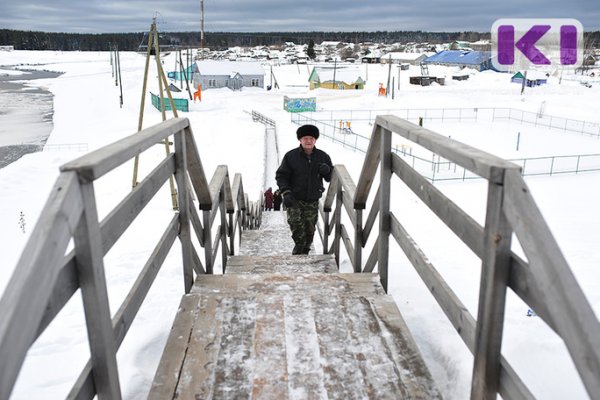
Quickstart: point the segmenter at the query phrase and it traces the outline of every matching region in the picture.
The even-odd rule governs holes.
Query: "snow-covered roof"
[[[354,83],[360,79],[363,80],[362,76],[363,72],[360,68],[336,68],[335,71],[335,82],[344,82],[348,84]],[[334,81],[334,69],[315,69],[321,83],[325,82]]]
[[[261,64],[257,62],[242,62],[220,61],[206,60],[197,62],[198,69],[201,75],[225,75],[232,76],[238,73],[241,75],[264,75],[264,70]]]
[[[397,59],[406,60],[417,60],[422,57],[427,56],[423,53],[417,53],[395,52],[390,52],[381,56],[381,58],[385,59],[390,57],[390,55],[393,60],[399,60]]]

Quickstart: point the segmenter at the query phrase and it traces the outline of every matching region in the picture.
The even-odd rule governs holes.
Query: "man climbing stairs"
[[[176,398],[191,399],[394,399],[424,399],[441,398],[427,368],[392,298],[385,293],[376,274],[339,274],[333,255],[289,255],[293,245],[283,212],[265,212],[261,229],[243,232],[239,256],[229,258],[225,275],[202,275],[198,277],[190,294],[184,296],[155,378],[149,398],[154,399]]]

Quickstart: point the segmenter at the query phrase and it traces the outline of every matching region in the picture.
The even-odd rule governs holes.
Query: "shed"
[[[431,64],[449,66],[457,66],[463,68],[465,67],[474,69],[478,71],[483,71],[491,69],[494,69],[492,65],[492,56],[491,52],[485,51],[474,51],[452,50],[445,50],[426,58],[423,62],[427,64]]]
[[[423,53],[417,53],[395,52],[391,52],[381,56],[381,63],[389,63],[391,58],[391,62],[395,64],[403,64],[420,65],[421,62],[427,58],[427,54]]]
[[[194,87],[201,85],[203,90],[209,89],[226,87],[235,90],[241,90],[242,87],[253,87],[264,88],[264,77],[265,73],[261,64],[257,62],[241,62],[205,60],[196,62],[197,70],[193,77]]]
[[[527,87],[531,87],[538,86],[543,84],[547,84],[547,80],[548,78],[546,74],[540,73],[536,71],[530,71],[527,73],[526,84]],[[522,84],[525,77],[521,72],[518,72],[511,77],[511,82],[514,83]]]
[[[322,88],[344,90],[351,90],[364,89],[365,81],[361,78],[362,72],[360,68],[322,68],[314,67],[309,77],[310,89]]]

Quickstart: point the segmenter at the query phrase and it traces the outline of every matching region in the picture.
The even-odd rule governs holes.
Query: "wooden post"
[[[490,179],[488,190],[488,198],[484,231],[484,242],[478,312],[476,329],[473,374],[471,393],[471,399],[495,399],[499,388],[501,349],[506,295],[511,259],[511,242],[512,230],[503,210],[504,187],[502,182],[504,171],[499,168],[494,168],[491,173],[492,176],[496,175],[497,179]]]
[[[323,241],[323,254],[328,254],[329,246],[329,233],[328,235],[330,224],[330,214],[329,210],[324,212],[324,216]]]
[[[334,238],[334,251],[336,263],[339,270],[340,260],[340,250],[341,228],[341,217],[343,210],[343,206],[342,191],[343,189],[341,184],[338,184],[337,192],[336,197],[336,208],[334,214],[334,221],[335,226],[334,231],[335,231]]]
[[[205,242],[204,246],[205,254],[206,274],[213,274],[213,265],[214,263],[212,255],[212,237],[210,220],[210,216],[211,210],[203,210],[203,220],[204,238]]]
[[[193,134],[188,126],[184,131],[177,132],[174,136],[175,148],[175,177],[177,181],[178,193],[179,215],[179,222],[180,226],[179,233],[179,238],[181,243],[182,249],[183,275],[184,279],[184,289],[186,294],[190,292],[194,280],[193,273],[193,267],[194,263],[192,253],[192,248],[190,227],[189,202],[190,196],[188,195],[187,172],[186,142],[184,136]]]
[[[378,256],[378,269],[382,285],[387,294],[388,288],[388,269],[389,247],[389,236],[391,232],[390,223],[390,200],[391,178],[392,171],[391,168],[391,131],[380,127],[376,133],[381,135],[380,158],[381,162],[380,167],[380,194],[379,217],[379,233]]]
[[[363,213],[362,209],[355,210],[356,223],[354,227],[354,256],[353,254],[354,262],[354,272],[359,274],[362,270],[362,252],[363,244],[362,240],[363,232],[362,225]]]
[[[227,262],[228,251],[227,250],[227,217],[225,203],[225,188],[226,187],[222,186],[221,191],[219,198],[220,203],[219,205],[220,211],[221,229],[220,227],[221,242],[222,268],[224,274]],[[228,182],[227,178],[224,182]]]
[[[93,184],[92,182],[81,182],[81,188],[82,198],[84,206],[84,213],[76,229],[74,237],[79,283],[81,288],[91,355],[92,369],[96,391],[99,399],[121,399],[121,395],[116,357],[116,344],[114,338],[103,263],[102,239],[98,219]]]

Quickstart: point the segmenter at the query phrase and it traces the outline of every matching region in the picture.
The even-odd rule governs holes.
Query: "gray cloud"
[[[461,0],[453,2],[445,0],[413,1],[387,0],[308,0],[302,1],[274,0],[205,0],[205,31],[255,32],[260,31],[365,31],[388,30],[457,31],[488,31],[497,18],[577,18],[587,30],[600,30],[600,3],[596,0],[572,0],[568,1],[548,0],[505,0],[501,2],[487,2],[471,0]],[[200,0],[131,0],[127,1],[73,0],[22,0],[17,2],[4,1],[0,2],[0,28],[54,32],[101,33],[146,31],[155,15],[161,31],[200,31]]]

